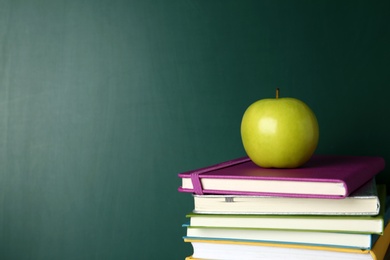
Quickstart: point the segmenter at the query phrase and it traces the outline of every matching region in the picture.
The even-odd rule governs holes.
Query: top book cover
[[[385,162],[382,157],[366,156],[324,155],[313,155],[311,159],[302,167],[290,169],[264,168],[260,167],[255,164],[247,157],[243,157],[207,167],[186,172],[179,173],[182,183],[178,190],[181,192],[190,192],[198,195],[209,194],[244,195],[320,198],[343,198],[348,196],[383,170],[385,166]]]

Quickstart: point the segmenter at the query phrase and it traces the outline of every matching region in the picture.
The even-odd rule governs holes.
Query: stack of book
[[[185,259],[241,260],[268,259],[384,259],[390,240],[390,227],[387,223],[390,216],[390,210],[386,210],[387,201],[386,186],[375,183],[375,176],[385,168],[384,158],[364,156],[336,156],[314,155],[303,167],[291,169],[268,169],[257,166],[247,156],[216,165],[178,174],[182,181],[179,191],[193,193],[194,203],[194,210],[187,215],[189,222],[183,225],[187,231],[184,241],[192,244],[193,254]]]

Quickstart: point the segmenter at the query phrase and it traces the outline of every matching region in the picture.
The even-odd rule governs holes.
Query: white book
[[[372,179],[349,196],[345,198],[337,199],[315,198],[282,197],[274,196],[254,196],[232,195],[193,195],[194,201],[194,213],[213,214],[262,214],[309,215],[377,215],[380,209],[380,205],[375,180]]]
[[[371,233],[379,234],[383,233],[385,213],[385,206],[382,206],[379,214],[375,216],[353,215],[282,215],[278,214],[270,215],[236,214],[202,214],[192,213],[186,214],[190,221],[190,226],[199,227],[241,228],[277,229],[294,230],[306,230],[317,231],[340,232]],[[381,206],[386,204],[386,187],[383,185],[378,185],[378,194]]]
[[[218,243],[196,242],[191,242],[194,252],[192,257],[187,257],[186,260],[256,260],[260,259],[273,260],[289,259],[290,260],[383,260],[383,257],[377,257],[374,251],[349,252],[329,250],[325,248],[323,250],[319,249],[292,248],[288,247],[262,246],[239,244],[226,244]]]
[[[295,244],[310,245],[322,246],[341,247],[363,249],[371,249],[373,243],[377,237],[371,234],[349,233],[320,232],[312,231],[275,230],[261,229],[252,229],[222,228],[211,228],[195,227],[187,226],[187,234],[186,238],[199,239],[212,239],[231,240],[246,241],[259,242]]]

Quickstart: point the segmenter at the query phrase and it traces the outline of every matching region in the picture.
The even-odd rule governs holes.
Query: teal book
[[[386,254],[387,249],[390,243],[390,224],[387,224],[383,235],[377,240],[372,248],[367,250],[355,248],[350,248],[323,246],[319,246],[296,244],[287,244],[239,241],[215,240],[193,239],[185,239],[184,241],[192,244],[193,250],[193,255],[185,259],[188,260],[215,259],[243,259],[247,260],[268,259],[278,259],[323,260],[335,259],[340,260],[382,260],[389,259]]]

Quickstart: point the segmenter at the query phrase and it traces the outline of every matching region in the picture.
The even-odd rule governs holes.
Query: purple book
[[[200,195],[205,194],[248,195],[271,196],[294,197],[321,198],[343,198],[349,195],[371,179],[377,174],[384,169],[385,165],[384,159],[380,157],[360,156],[314,155],[305,165],[299,168],[288,169],[262,168],[256,165],[247,157],[240,158],[215,165],[191,171],[181,173],[178,175],[182,180],[182,186],[178,188],[180,192],[188,192]]]

